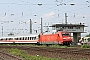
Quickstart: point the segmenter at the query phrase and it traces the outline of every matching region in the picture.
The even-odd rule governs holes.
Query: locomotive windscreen
[[[62,34],[62,36],[69,36],[69,34]]]

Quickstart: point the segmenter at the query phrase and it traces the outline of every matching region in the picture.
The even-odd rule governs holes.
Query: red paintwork
[[[44,43],[47,44],[57,42],[59,44],[70,43],[72,40],[70,36],[70,33],[69,32],[65,32],[59,31],[55,34],[48,34],[44,35],[41,33],[39,37],[39,43],[44,44]],[[69,34],[67,36],[63,36],[62,34]]]

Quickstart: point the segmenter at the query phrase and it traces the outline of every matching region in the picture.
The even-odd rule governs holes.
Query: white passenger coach
[[[31,35],[27,35],[15,36],[4,37],[0,37],[0,43],[37,43],[38,41],[38,34],[29,34]]]

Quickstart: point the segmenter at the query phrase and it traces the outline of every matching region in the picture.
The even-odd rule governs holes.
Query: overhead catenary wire
[[[59,13],[63,14],[65,12],[70,13],[74,13],[74,15],[77,14],[81,14],[74,11],[76,11],[84,9],[87,9],[87,7],[86,3],[84,4],[85,3],[75,4],[79,6],[85,5],[85,7],[82,7],[76,8],[72,10],[67,10],[69,11],[66,10],[62,11],[64,10],[57,9],[56,5],[57,7],[57,4],[56,3],[50,4],[52,3],[48,4],[50,3],[46,4],[43,4],[42,2],[42,6],[38,6],[41,7],[45,6],[44,7],[44,9],[40,9],[40,10],[33,12],[32,10],[32,12],[25,15],[25,12],[24,11],[20,12],[21,17],[20,15],[17,19],[17,17],[12,19],[14,20],[18,21],[16,20],[21,21],[20,19],[23,17],[30,16],[30,15],[34,15],[36,12],[37,17],[39,13],[44,12],[50,10],[59,10],[60,12]],[[16,2],[14,3],[0,3],[2,4],[11,5],[9,4],[13,5],[13,4],[18,6],[22,5],[21,6],[25,5],[28,6],[29,5],[34,6],[32,5],[37,6],[39,4],[36,3],[32,3],[34,4],[28,3],[26,1],[20,0],[19,1],[25,2],[23,4],[20,4]],[[68,0],[63,0],[61,3],[64,2],[62,3],[66,3],[66,7],[67,5],[71,5],[67,2],[73,2],[73,0],[66,1]],[[5,14],[3,15],[8,15],[8,11],[3,13]],[[65,5],[61,5],[57,8],[60,8],[60,6],[64,6]],[[56,2],[59,4],[60,2]],[[12,15],[15,16],[15,15],[16,14]],[[58,15],[59,17],[61,16],[59,15]],[[57,0],[59,1],[61,0]],[[88,3],[88,5],[89,5],[89,4]],[[47,6],[48,6],[48,7],[47,8]],[[23,7],[22,6],[22,8],[23,8]],[[9,17],[9,19],[10,19],[10,18]]]
[[[47,8],[39,11],[41,11],[48,10],[52,8],[53,7],[50,8]],[[68,0],[70,1],[66,1],[69,2],[74,0]],[[45,5],[50,5],[48,4],[42,4]],[[12,3],[10,4],[14,4],[16,3]],[[38,4],[34,4],[32,5],[36,5]],[[81,9],[79,8],[80,9],[75,9],[77,10]],[[39,12],[38,10],[36,13]],[[9,4],[11,3],[6,3]],[[55,4],[50,4],[53,5]],[[23,17],[23,12],[22,15]],[[53,9],[54,9],[55,8],[53,8]],[[26,16],[27,16],[27,15],[26,14]]]

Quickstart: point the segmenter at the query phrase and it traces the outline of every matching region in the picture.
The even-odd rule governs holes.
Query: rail
[[[0,51],[0,59],[3,60],[22,60],[22,59],[18,57],[5,52]]]

